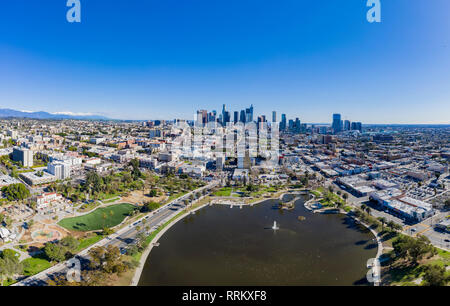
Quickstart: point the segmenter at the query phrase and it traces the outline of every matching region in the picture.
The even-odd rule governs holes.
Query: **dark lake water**
[[[280,210],[274,207],[279,201],[269,200],[251,207],[233,208],[223,205],[208,206],[187,217],[170,228],[159,240],[160,246],[153,248],[145,264],[140,280],[138,285],[184,285],[188,286],[205,285],[366,285],[365,276],[367,272],[366,263],[369,258],[376,257],[377,245],[372,240],[373,236],[368,230],[354,223],[352,219],[342,215],[332,214],[328,215],[314,214],[304,208],[303,199],[297,201],[294,210]],[[279,230],[275,231],[271,228],[275,220],[279,226]],[[304,216],[307,220],[299,221],[297,216]]]

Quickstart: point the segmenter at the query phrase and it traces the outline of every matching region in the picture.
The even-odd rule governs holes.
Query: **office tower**
[[[272,114],[272,122],[277,122],[276,113],[276,111],[273,111]]]
[[[344,125],[344,130],[346,131],[350,130],[351,126],[350,127],[350,122],[349,120],[345,120]]]
[[[202,124],[203,125],[207,123],[208,121],[208,115],[207,110],[201,110],[197,111],[197,120],[198,124]]]
[[[238,111],[234,111],[234,120],[233,121],[235,125],[238,121],[239,114]]]
[[[295,132],[299,133],[301,130],[301,122],[298,117],[297,119],[296,117],[295,122],[294,128]]]
[[[301,134],[302,133],[306,133],[307,128],[307,124],[303,123],[302,125],[301,123],[300,129]]]
[[[333,114],[333,120],[332,125],[333,133],[336,134],[340,132],[341,130],[341,115],[339,114]]]
[[[222,115],[222,123],[225,127],[226,123],[226,118],[227,120],[226,112],[226,108],[225,104],[223,104]]]
[[[215,122],[216,120],[216,114],[214,110],[212,113],[211,111],[208,115],[208,122]]]
[[[245,123],[246,121],[246,115],[245,110],[241,110],[240,115],[240,122]]]
[[[222,124],[226,125],[228,122],[232,121],[231,120],[230,112],[229,111],[225,111],[224,114],[224,123]]]
[[[280,129],[280,130],[284,130],[282,131],[286,130],[287,121],[286,118],[286,114],[282,114],[281,118]]]
[[[291,133],[294,129],[294,122],[291,118],[289,121],[289,125],[288,128]]]
[[[351,125],[351,130],[360,130],[358,131],[362,132],[362,126],[361,122],[352,122]]]
[[[251,105],[249,109],[248,107],[246,110],[246,122],[252,122],[253,120],[253,105]]]

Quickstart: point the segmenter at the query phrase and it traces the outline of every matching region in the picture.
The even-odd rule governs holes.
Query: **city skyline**
[[[193,120],[196,109],[215,109],[224,104],[235,110],[251,104],[258,106],[254,116],[265,115],[270,119],[273,111],[310,123],[330,123],[330,114],[340,113],[344,121],[356,118],[365,124],[449,124],[450,112],[449,70],[450,58],[448,51],[450,28],[448,15],[450,4],[444,0],[412,4],[405,0],[383,3],[381,24],[367,23],[365,1],[355,0],[336,3],[313,4],[302,1],[288,1],[281,3],[200,1],[196,4],[150,1],[144,4],[137,1],[122,2],[109,7],[105,1],[83,2],[81,24],[70,24],[65,20],[66,4],[27,2],[21,0],[4,4],[0,13],[0,107],[28,111],[46,111],[52,113],[77,113],[102,115],[113,119],[138,120],[183,118]]]

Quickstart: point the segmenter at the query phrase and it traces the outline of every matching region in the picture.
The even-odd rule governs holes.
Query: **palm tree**
[[[384,231],[384,226],[386,222],[386,218],[384,217],[378,217],[380,218],[376,218],[381,222],[382,226],[382,231]]]

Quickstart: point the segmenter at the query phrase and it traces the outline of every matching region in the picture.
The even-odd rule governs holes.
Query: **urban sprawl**
[[[105,269],[109,262],[81,274],[87,285],[105,281],[109,284],[131,284],[134,280],[121,281],[125,272],[139,269],[136,260],[152,242],[153,237],[174,218],[207,203],[250,204],[293,190],[307,190],[313,196],[309,208],[317,212],[331,210],[351,214],[362,223],[367,224],[379,232],[385,233],[387,228],[398,235],[393,242],[383,245],[391,259],[400,258],[401,241],[425,239],[427,244],[440,250],[431,254],[440,258],[448,269],[448,251],[450,244],[450,177],[448,168],[450,156],[450,127],[418,125],[369,125],[342,119],[341,114],[332,114],[329,124],[309,124],[273,111],[270,117],[254,115],[253,105],[243,110],[231,112],[223,105],[221,112],[198,110],[194,120],[156,120],[144,121],[40,120],[20,118],[5,118],[0,121],[0,170],[1,205],[0,210],[0,249],[3,253],[0,263],[1,281],[5,284],[27,285],[66,284],[59,276],[66,268],[63,264],[74,256],[96,259],[101,248],[106,252],[117,252],[118,258],[109,272],[117,278],[96,278],[92,271]],[[426,277],[423,271],[408,280],[420,284]],[[396,281],[392,278],[382,279],[381,284],[392,284]],[[391,267],[381,271],[387,276]],[[89,215],[89,221],[79,221]]]

